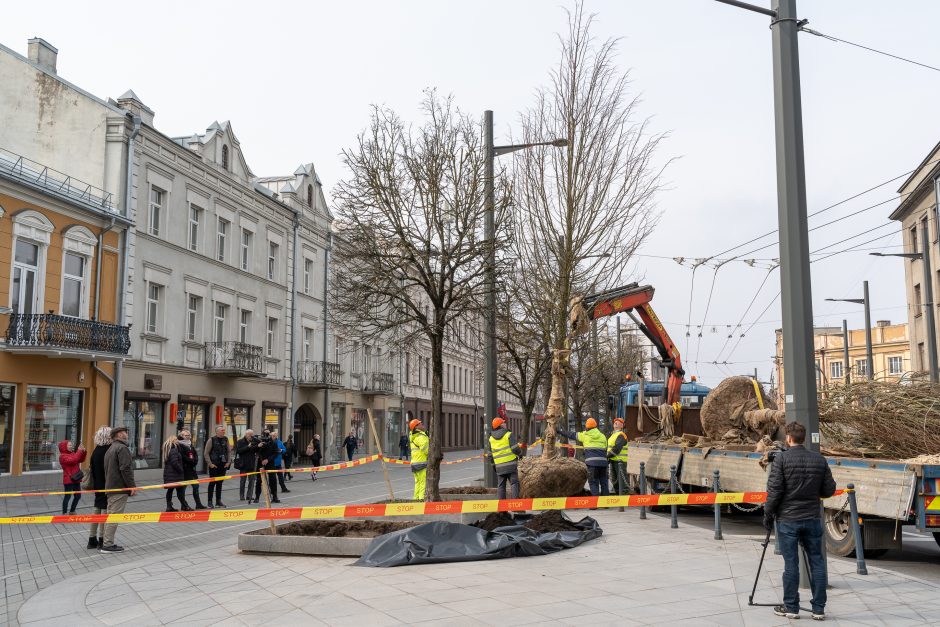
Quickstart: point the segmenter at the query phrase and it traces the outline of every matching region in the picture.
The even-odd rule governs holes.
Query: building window
[[[215,342],[224,342],[225,330],[228,307],[227,305],[220,303],[216,303],[215,307],[213,325],[213,338]]]
[[[217,228],[217,260],[224,262],[226,258],[226,242],[230,224],[226,219],[219,218]]]
[[[311,357],[311,352],[313,344],[313,329],[304,326],[303,331],[302,359],[305,361],[309,361]]]
[[[152,186],[150,191],[149,214],[148,231],[150,235],[156,236],[160,236],[162,214],[164,206],[166,192],[158,188]]]
[[[268,357],[274,357],[274,349],[277,332],[277,319],[269,316],[267,320],[266,341],[266,353]],[[304,353],[306,356],[306,347]]]
[[[410,353],[406,352],[404,358],[404,380],[405,384],[410,384]]]
[[[309,259],[304,259],[303,284],[303,289],[304,293],[309,295],[312,287],[312,283],[313,261]]]
[[[163,286],[151,282],[147,284],[146,315],[146,333],[157,334],[162,330],[161,312],[162,308]]]
[[[235,446],[235,440],[242,438],[250,422],[250,418],[251,408],[246,406],[225,406],[223,413],[226,429],[226,433],[229,439],[230,445]]]
[[[855,369],[856,375],[861,376],[868,376],[867,359],[861,359],[855,361]]]
[[[199,248],[199,234],[202,215],[202,209],[194,205],[190,205],[189,220],[188,243],[189,250],[196,252]]]
[[[252,232],[243,228],[241,235],[241,257],[240,261],[242,270],[246,271],[250,271],[250,255],[252,239]]]
[[[200,338],[199,330],[201,323],[202,297],[189,295],[187,300],[186,336],[188,341],[198,342]]]
[[[263,406],[263,428],[270,431],[277,430],[279,431],[279,439],[286,439],[287,436],[281,431],[280,427],[283,409],[269,406]]]
[[[921,292],[921,287],[919,283],[914,286],[914,316],[916,317],[922,315],[923,311]]]
[[[918,241],[917,227],[915,223],[915,226],[913,226],[909,229],[910,237],[911,252],[915,253],[920,252]]]
[[[903,370],[903,360],[901,356],[890,356],[889,359],[889,374],[894,375],[898,375],[902,374]]]
[[[244,344],[250,343],[251,335],[250,329],[251,321],[251,312],[247,310],[241,310],[239,322],[239,341]]]
[[[63,388],[27,386],[26,417],[23,462],[23,471],[52,470],[59,469],[57,444],[65,439],[81,444],[81,428],[83,401],[83,391]]]
[[[130,400],[125,402],[124,426],[128,428],[128,448],[134,460],[135,468],[159,468],[161,461],[162,427],[164,420],[164,402],[159,402]]]
[[[62,315],[74,317],[83,317],[85,310],[85,287],[86,257],[70,252],[65,252],[63,258],[62,311]]]
[[[830,378],[834,379],[838,379],[843,377],[843,362],[839,361],[830,362]]]
[[[39,276],[40,246],[35,243],[17,238],[15,246],[11,303],[13,312],[21,314],[32,314],[42,309],[38,304],[39,295]]]
[[[229,169],[229,149],[227,145],[222,145],[222,166],[227,172]]]
[[[312,208],[313,204],[313,189],[312,185],[308,184],[307,187],[307,201],[308,207]]]
[[[268,280],[277,280],[277,259],[279,246],[273,242],[268,242],[268,253],[267,276]]]

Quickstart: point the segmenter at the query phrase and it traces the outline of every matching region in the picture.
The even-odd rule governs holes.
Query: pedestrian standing
[[[410,432],[410,447],[412,456],[410,468],[413,474],[414,481],[413,500],[424,500],[426,491],[426,480],[429,439],[422,421],[418,419],[412,419],[409,424]]]
[[[522,454],[522,450],[517,441],[516,437],[505,425],[505,419],[498,417],[493,419],[491,424],[492,430],[490,435],[485,444],[484,453],[491,456],[498,479],[497,494],[498,499],[507,499],[507,483],[511,486],[511,498],[515,499],[519,498],[519,487],[517,460]]]
[[[236,455],[235,468],[243,475],[239,479],[239,487],[240,501],[244,501],[247,495],[248,504],[252,502],[257,478],[257,457],[258,441],[252,429],[248,429],[236,444]]]
[[[225,476],[232,463],[232,448],[226,435],[224,426],[220,425],[215,428],[215,435],[207,441],[204,451],[204,458],[208,461],[209,473],[210,478]],[[222,480],[216,480],[208,484],[208,506],[213,508],[213,496],[215,496],[215,502],[214,507],[219,508],[225,507],[221,500]]]
[[[358,447],[358,439],[355,434],[354,431],[350,431],[349,435],[344,439],[342,444],[346,450],[348,461],[352,461],[354,454]]]
[[[284,461],[284,457],[286,453],[286,445],[279,439],[279,431],[275,429],[271,431],[271,436],[278,450],[278,453],[274,461],[274,466],[276,478],[280,486],[282,491],[286,493],[291,491],[286,486],[285,482]]]
[[[400,453],[399,460],[405,460],[409,459],[409,437],[405,434],[400,435],[399,443]]]
[[[164,461],[163,480],[164,484],[175,484],[185,480],[184,462],[178,438],[171,435],[164,443],[162,448]],[[187,511],[192,511],[185,499],[185,486],[181,485],[166,487],[166,512]],[[180,503],[180,510],[176,510],[173,506],[172,498],[174,491]]]
[[[257,451],[257,470],[262,471],[273,470],[275,467],[275,460],[280,452],[276,444],[269,431],[264,430],[261,435]],[[270,472],[265,472],[260,475],[256,484],[255,493],[255,503],[258,503],[262,489],[262,482],[267,476],[267,482],[271,499],[271,503],[281,503],[277,496],[277,491],[278,483],[275,477],[276,473]]]
[[[626,435],[623,431],[624,421],[620,418],[614,418],[614,430],[607,442],[607,455],[609,462],[609,468],[615,494],[621,496],[628,493],[628,487],[626,483],[626,469],[628,458],[628,440]],[[619,511],[624,511],[624,507],[620,507]]]
[[[312,467],[315,468],[311,472],[313,482],[317,480],[317,472],[315,469],[319,467],[322,461],[322,454],[319,435],[315,433],[307,448],[307,453],[311,460]]]
[[[287,480],[292,480],[292,473],[289,472],[292,466],[294,458],[297,456],[296,446],[293,440],[293,436],[289,436],[285,443],[285,451],[283,455],[285,473]]]
[[[585,421],[585,431],[579,432],[574,432],[558,429],[558,433],[578,442],[584,447],[584,461],[588,468],[589,474],[588,482],[592,496],[609,496],[608,478],[607,439],[597,428],[597,422],[592,416]]]
[[[831,497],[835,493],[836,485],[826,459],[817,452],[808,450],[804,447],[806,428],[796,421],[785,426],[787,450],[776,455],[768,474],[767,497],[764,508],[764,526],[769,532],[776,522],[778,543],[784,559],[783,584],[783,605],[774,607],[774,614],[791,619],[798,619],[800,606],[799,581],[799,546],[803,546],[809,565],[812,596],[811,607],[813,620],[825,620],[825,607],[827,600],[827,572],[823,550],[823,534],[820,499]]]
[[[107,514],[119,514],[124,512],[128,498],[136,493],[133,458],[127,446],[128,432],[127,427],[116,427],[111,431],[112,443],[104,456],[105,478],[105,488],[109,490],[114,489],[122,491],[108,493],[107,500]],[[123,552],[124,548],[114,542],[118,523],[105,523],[103,537],[103,545],[98,552],[106,554]]]
[[[181,458],[183,462],[184,480],[188,481],[193,480],[198,480],[198,464],[199,460],[197,450],[192,444],[190,431],[183,429],[178,434]],[[203,510],[207,508],[201,501],[199,491],[199,483],[193,483],[191,486],[196,510]],[[211,489],[210,491],[210,506],[211,504]]]
[[[95,447],[92,452],[89,467],[88,477],[83,485],[84,489],[92,489],[96,490],[94,498],[94,507],[93,514],[98,515],[107,512],[107,493],[100,490],[105,490],[105,467],[104,463],[105,455],[111,444],[111,426],[102,426],[96,432],[93,440]],[[103,535],[105,524],[92,522],[90,528],[90,534],[87,549],[96,549],[103,547]]]
[[[58,443],[59,457],[59,462],[63,475],[63,488],[66,493],[63,497],[62,506],[62,514],[75,514],[77,504],[81,497],[80,490],[84,474],[80,466],[85,459],[87,452],[83,445],[79,444],[77,449],[72,441],[64,440]],[[71,497],[71,507],[68,506]]]

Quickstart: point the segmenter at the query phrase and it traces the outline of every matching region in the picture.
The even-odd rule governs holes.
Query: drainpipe
[[[122,233],[121,242],[121,263],[118,293],[119,312],[118,321],[118,326],[125,326],[127,315],[127,289],[129,254],[128,238],[131,227],[127,227]],[[141,130],[141,117],[134,114],[133,119],[133,127],[128,139],[124,209],[126,218],[131,220],[131,210],[134,152],[135,140]],[[112,390],[111,425],[116,427],[119,414],[120,390],[122,384],[123,360],[118,360],[115,365],[115,372]]]
[[[332,247],[332,232],[327,232],[327,245],[324,251],[324,275],[323,298],[323,350],[324,374],[326,374],[325,365],[328,361],[328,296],[329,274],[330,255]],[[324,429],[322,449],[325,458],[329,450],[331,458],[334,448],[328,439],[333,432],[333,420],[330,403],[330,388],[324,384],[324,400],[323,421]],[[333,461],[329,457],[327,461]]]
[[[290,416],[290,430],[289,435],[294,435],[296,412],[297,367],[296,352],[297,339],[296,316],[297,287],[300,216],[300,212],[295,210],[293,229],[293,258],[292,263],[293,269],[291,291],[290,320],[291,335],[290,352],[290,377],[291,381]]]

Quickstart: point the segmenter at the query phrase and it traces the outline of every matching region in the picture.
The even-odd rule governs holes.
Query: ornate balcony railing
[[[342,377],[343,373],[339,364],[331,362],[315,361],[299,361],[297,364],[297,382],[301,385],[326,388],[337,388],[342,386]]]
[[[52,314],[10,314],[6,337],[7,347],[25,352],[43,352],[70,351],[90,353],[106,353],[116,355],[127,355],[130,348],[129,327],[96,321]]]
[[[373,372],[371,373],[366,373],[363,378],[363,387],[362,391],[367,393],[389,395],[394,393],[394,376],[390,373],[381,373]]]
[[[262,375],[264,371],[263,347],[235,341],[227,341],[223,342],[206,342],[205,357],[206,370],[230,374],[249,375]]]

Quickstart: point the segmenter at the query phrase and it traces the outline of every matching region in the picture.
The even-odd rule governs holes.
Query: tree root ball
[[[561,456],[548,459],[541,457],[526,457],[519,460],[520,498],[539,498],[566,497],[580,494],[588,477],[588,471],[586,465],[581,461],[571,458]]]
[[[760,408],[752,379],[745,376],[736,376],[725,379],[706,396],[700,412],[702,429],[706,436],[719,441],[732,427],[744,431],[747,427],[744,423],[744,412],[756,410]],[[758,387],[763,398],[764,409],[776,409],[776,405],[759,384]]]

